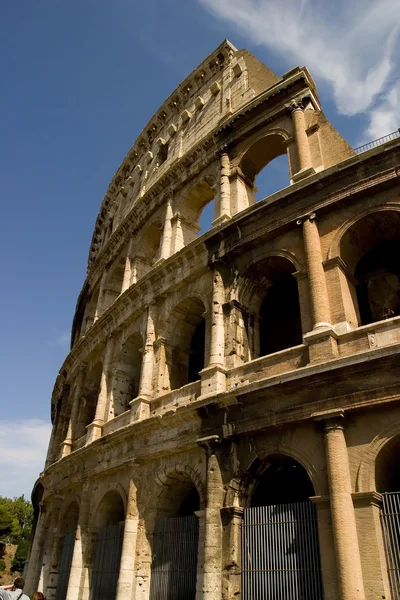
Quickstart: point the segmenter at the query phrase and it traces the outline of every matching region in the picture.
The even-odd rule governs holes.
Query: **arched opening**
[[[400,268],[397,258],[400,248],[400,212],[388,210],[378,212],[365,216],[351,226],[342,237],[340,245],[340,255],[347,268],[347,282],[352,298],[357,299],[354,308],[359,325],[364,325],[400,315]]]
[[[315,507],[308,499],[315,494],[313,485],[305,469],[295,460],[286,456],[277,454],[269,456],[264,460],[256,460],[250,469],[249,477],[252,482],[252,490],[249,500],[249,508],[244,509],[242,529],[242,599],[249,600],[255,597],[276,600],[286,597],[307,598],[313,600],[321,600],[323,596],[316,514]],[[287,597],[287,589],[292,591]]]
[[[89,298],[85,308],[83,320],[82,324],[81,333],[82,334],[93,324],[96,317],[96,312],[98,304],[99,298],[99,287],[93,290]]]
[[[116,299],[121,293],[125,269],[125,256],[121,254],[114,262],[109,271],[104,288],[103,297],[101,300],[101,311],[104,312]]]
[[[199,373],[204,367],[205,363],[205,321],[204,317],[205,309],[203,302],[196,298],[189,298],[182,302],[173,310],[170,321],[170,334],[171,344],[168,350],[167,359],[170,378],[170,386],[172,390],[177,389],[200,378]]]
[[[237,210],[241,210],[253,204],[257,200],[261,199],[281,189],[290,183],[288,167],[287,152],[284,138],[281,134],[271,133],[256,141],[246,152],[242,158],[239,167],[238,173],[233,181],[234,185],[234,195],[237,199]],[[256,184],[258,188],[257,192]]]
[[[147,272],[160,257],[160,248],[162,232],[161,220],[155,219],[143,232],[139,252],[139,256],[142,255],[144,266],[142,274],[143,275]]]
[[[258,313],[259,356],[263,356],[302,344],[302,330],[299,297],[297,282],[293,274],[295,270],[293,263],[284,257],[273,256],[257,262],[248,269],[246,276],[252,283],[251,289],[255,308],[260,301]]]
[[[156,600],[163,598],[194,600],[196,595],[196,585],[198,542],[198,519],[195,513],[200,509],[200,497],[192,481],[183,477],[174,481],[163,498],[162,504],[159,508],[158,518],[155,523],[152,544],[152,554],[150,600]]]
[[[400,525],[398,516],[400,512],[400,465],[399,461],[400,453],[400,435],[397,435],[386,443],[377,456],[375,463],[375,478],[376,490],[382,494],[381,521],[386,554],[389,579],[393,598],[397,597],[400,586]]]
[[[73,432],[73,439],[74,441],[86,435],[86,428],[94,419],[96,411],[98,397],[100,390],[102,371],[103,370],[101,362],[97,362],[88,369],[86,374],[82,391],[82,396],[79,400],[79,409],[77,422],[75,425],[75,432]]]
[[[130,408],[129,402],[138,396],[142,359],[142,352],[143,342],[140,333],[135,333],[127,339],[122,346],[117,358],[113,373],[112,388],[112,400],[110,404],[109,415],[109,419],[121,414]]]
[[[60,526],[61,534],[60,542],[57,549],[57,571],[58,573],[56,589],[55,600],[65,600],[66,598],[72,563],[73,553],[79,514],[79,508],[77,502],[72,502],[62,517]],[[53,572],[53,577],[56,575]]]
[[[94,559],[92,573],[90,588],[90,600],[115,600],[116,596],[122,547],[125,515],[124,505],[118,492],[114,491],[109,491],[104,496],[97,510],[97,521],[99,525],[95,545]]]
[[[209,230],[215,217],[214,212],[214,205],[213,201],[215,193],[214,186],[214,181],[212,177],[207,177],[198,183],[189,191],[180,208],[180,217],[179,222],[181,231],[175,230],[175,237],[182,237],[179,247],[185,246],[202,234]],[[175,221],[177,227],[179,221]]]

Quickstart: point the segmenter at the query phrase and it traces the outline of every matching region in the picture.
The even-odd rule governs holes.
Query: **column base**
[[[86,443],[85,445],[91,444],[102,436],[102,430],[103,424],[94,421],[86,427],[87,430]]]
[[[231,219],[231,218],[228,214],[224,213],[212,221],[211,225],[214,227],[219,225],[225,223]]]
[[[61,444],[60,457],[61,458],[62,458],[70,454],[72,450],[72,441],[71,439],[67,439]]]
[[[209,395],[213,395],[217,393],[224,392],[226,389],[226,368],[221,365],[213,365],[203,369],[200,373],[201,379],[201,391],[200,393],[201,397]]]
[[[315,174],[316,172],[314,168],[313,167],[309,167],[301,170],[294,174],[293,174],[291,179],[292,183],[295,183],[307,177]]]
[[[130,407],[131,405],[130,421],[131,423],[145,419],[150,416],[150,408],[151,398],[145,395],[140,395],[134,399],[129,402]]]
[[[314,330],[304,335],[303,338],[304,343],[308,346],[309,352],[309,362],[312,363],[324,362],[333,358],[337,358],[339,354],[337,342],[338,336],[330,324],[319,323]]]

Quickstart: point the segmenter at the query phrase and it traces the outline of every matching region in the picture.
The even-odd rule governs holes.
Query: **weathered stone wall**
[[[65,533],[76,530],[67,600],[88,600],[98,531],[106,523],[123,522],[122,552],[116,598],[149,598],[155,522],[177,514],[188,493],[198,494],[199,537],[196,599],[240,598],[240,523],[258,481],[254,465],[267,465],[271,457],[289,456],[306,470],[315,492],[324,598],[349,600],[391,597],[379,514],[383,471],[392,467],[400,434],[399,393],[400,315],[363,323],[358,300],[356,271],[359,260],[378,245],[400,239],[400,144],[396,140],[358,156],[322,115],[314,83],[306,69],[295,69],[279,79],[250,55],[224,43],[173,93],[147,127],[113,179],[96,225],[88,272],[74,322],[73,347],[58,376],[53,395],[53,430],[45,471],[39,481],[44,490],[27,576],[28,592],[40,586],[50,599],[55,597]],[[288,187],[255,204],[254,188],[258,172],[272,160],[283,153],[288,155]],[[199,217],[205,205],[214,201],[213,228],[199,237]],[[169,143],[166,158],[157,168],[154,163],[162,138]],[[396,277],[389,271],[390,283],[396,293]],[[274,340],[273,350],[268,350],[268,335]]]

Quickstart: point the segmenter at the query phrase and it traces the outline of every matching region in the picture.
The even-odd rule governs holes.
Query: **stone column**
[[[330,323],[330,313],[329,300],[326,281],[325,274],[322,262],[322,254],[319,234],[316,222],[316,215],[313,213],[296,222],[303,225],[303,237],[310,297],[313,328],[313,331],[304,336],[304,342],[309,344],[310,362],[318,362],[338,355],[337,344],[337,336]]]
[[[293,174],[292,179],[296,181],[314,173],[315,171],[312,166],[312,162],[311,157],[307,133],[306,132],[306,125],[303,105],[301,101],[293,101],[289,106],[289,110],[291,111],[294,136],[296,144],[298,157],[298,165],[299,169],[297,173]]]
[[[204,564],[203,571],[202,590],[198,589],[195,597],[204,600],[220,600],[222,592],[222,532],[221,509],[223,505],[224,492],[219,458],[217,454],[219,442],[219,436],[211,436],[197,440],[198,444],[206,449],[207,457],[206,503],[204,517]]]
[[[130,402],[131,408],[131,420],[138,420],[149,417],[150,412],[150,403],[153,396],[153,379],[154,357],[155,327],[156,312],[157,308],[155,304],[151,304],[148,308],[145,342],[143,351],[141,372],[138,397]]]
[[[230,159],[228,153],[222,153],[220,157],[220,179],[219,194],[217,197],[219,201],[217,207],[217,202],[215,207],[216,211],[212,225],[218,225],[230,219],[231,213],[230,184]]]
[[[52,536],[50,550],[50,555],[46,592],[46,596],[47,600],[54,600],[58,581],[60,563],[62,548],[64,540],[64,533],[61,529],[60,517],[60,513],[63,499],[61,495],[55,498],[53,503],[52,520],[52,530],[51,534]]]
[[[131,256],[133,240],[131,239],[129,243],[128,248],[125,264],[124,274],[123,279],[121,290],[121,294],[129,288],[131,284],[132,278],[132,260]]]
[[[344,416],[343,411],[313,414],[314,420],[323,421],[326,453],[327,470],[330,494],[330,504],[332,516],[332,524],[336,557],[340,600],[361,600],[365,598],[358,538],[352,495],[352,488],[347,448],[344,433]]]
[[[182,227],[182,218],[179,212],[173,216],[171,220],[172,230],[171,253],[172,254],[177,252],[185,246]]]
[[[95,311],[94,322],[100,317],[103,311],[104,297],[105,290],[105,286],[108,275],[108,270],[104,270],[100,283],[98,299],[97,304]]]
[[[112,336],[108,338],[105,350],[101,380],[100,385],[100,390],[97,402],[95,417],[92,423],[87,426],[87,444],[91,443],[100,437],[102,433],[102,428],[106,419],[106,411],[110,388],[110,379],[112,375],[111,371],[114,345],[116,339]]]
[[[162,238],[161,244],[160,259],[167,259],[171,255],[172,233],[172,223],[173,213],[171,203],[171,198],[168,198],[166,208]]]
[[[90,510],[90,501],[89,488],[88,484],[85,484],[82,493],[75,541],[74,544],[71,567],[67,591],[66,600],[78,600],[82,597],[81,592],[85,584],[85,579],[87,579],[87,573],[85,577],[84,563],[83,542],[83,537],[87,534]]]
[[[79,369],[76,377],[71,405],[71,413],[65,438],[61,445],[61,457],[64,457],[71,453],[72,445],[74,438],[74,434],[77,424],[81,395],[86,373],[86,365],[82,365]]]
[[[224,391],[226,384],[225,353],[225,344],[224,317],[223,306],[225,302],[225,291],[223,279],[219,270],[214,268],[213,277],[212,299],[211,320],[210,345],[209,363],[207,367],[201,371],[201,395],[209,394]]]
[[[30,551],[29,560],[25,574],[25,581],[26,581],[24,590],[27,595],[31,596],[34,592],[38,590],[38,585],[42,563],[44,543],[46,534],[46,519],[48,514],[46,505],[44,503],[40,503],[40,510],[37,523],[34,537]]]
[[[137,544],[138,521],[139,523],[137,508],[137,490],[135,482],[132,477],[129,484],[127,508],[124,528],[123,541],[117,590],[116,600],[125,600],[132,597],[132,593],[135,588],[136,542]]]

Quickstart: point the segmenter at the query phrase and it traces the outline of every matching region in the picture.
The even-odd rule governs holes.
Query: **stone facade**
[[[176,89],[150,121],[114,176],[100,209],[90,249],[87,277],[78,301],[72,332],[72,348],[57,377],[52,400],[53,429],[45,469],[34,489],[37,523],[26,576],[28,593],[42,588],[48,599],[101,600],[93,591],[100,528],[119,525],[122,531],[113,599],[181,598],[167,591],[158,596],[151,592],[156,524],[161,520],[194,513],[198,524],[197,574],[192,594],[183,597],[209,600],[247,598],[241,587],[241,518],[266,481],[265,504],[293,501],[288,466],[307,476],[316,510],[323,591],[318,598],[347,600],[391,598],[380,512],[383,493],[398,491],[396,467],[400,437],[400,278],[400,140],[395,139],[358,155],[323,116],[313,79],[305,68],[296,68],[279,78],[246,51],[238,51],[226,40]],[[274,157],[288,155],[288,187],[255,203],[255,177]],[[213,200],[214,216],[212,230],[198,236],[201,210]],[[288,482],[271,485],[282,470]]]

